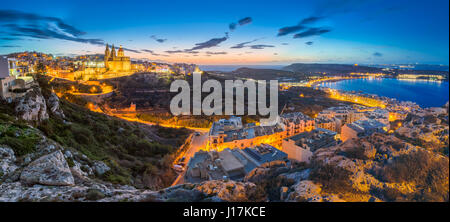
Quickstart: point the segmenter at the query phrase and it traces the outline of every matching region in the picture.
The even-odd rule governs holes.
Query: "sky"
[[[297,62],[312,63],[377,64],[398,64],[412,63],[449,65],[449,0],[328,0],[226,1],[130,0],[125,1],[83,0],[72,1],[60,0],[21,0],[19,5],[17,1],[3,1],[0,7],[0,54],[24,51],[37,51],[60,56],[70,56],[87,54],[104,53],[106,44],[125,47],[125,54],[135,59],[148,59],[153,61],[194,63],[204,65],[284,65]]]

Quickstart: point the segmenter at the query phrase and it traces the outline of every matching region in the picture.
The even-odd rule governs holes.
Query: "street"
[[[185,169],[186,167],[189,162],[190,158],[192,158],[195,154],[197,152],[201,149],[206,146],[208,135],[209,134],[204,132],[202,133],[198,132],[201,134],[198,136],[194,135],[194,136],[190,145],[184,156],[185,158],[184,162],[185,164]],[[179,173],[178,177],[177,178],[172,185],[173,186],[179,184],[183,184],[184,182],[184,176],[186,172],[186,169],[183,172]]]

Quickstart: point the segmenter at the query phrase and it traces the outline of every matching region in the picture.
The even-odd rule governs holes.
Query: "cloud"
[[[226,52],[206,52],[207,55],[225,55],[229,53]]]
[[[372,54],[373,56],[378,57],[382,57],[383,55],[383,54],[379,52],[376,52]]]
[[[254,45],[248,46],[252,49],[260,49],[269,48],[276,47],[272,45],[265,45],[261,44],[259,45]]]
[[[143,49],[140,51],[148,53],[154,56],[162,56],[166,57],[169,55],[167,55],[156,53],[152,50],[144,49]]]
[[[237,25],[236,23],[230,23],[229,26],[230,31],[234,31],[236,29]]]
[[[123,47],[124,50],[127,51],[135,53],[142,53],[138,50],[137,50],[126,48]]]
[[[280,45],[285,45],[285,46],[290,44],[288,43],[283,43]]]
[[[310,41],[309,41],[304,44],[308,45],[313,45],[314,42]]]
[[[238,23],[240,27],[241,26],[242,26],[252,23],[253,19],[250,17],[246,17],[242,19],[241,19],[236,23],[237,22],[233,22],[229,24],[229,30],[232,31],[236,30]]]
[[[165,51],[165,53],[174,54],[178,54],[182,53],[187,54],[197,54],[200,52],[196,51],[192,51],[189,49],[185,49],[187,50],[171,50]]]
[[[229,48],[234,49],[239,49],[247,47],[247,43],[248,44],[258,41],[258,39],[253,39],[255,40],[245,42],[239,43]]]
[[[22,46],[14,45],[3,45],[1,46],[0,47],[3,48],[18,48]]]
[[[239,25],[241,26],[252,23],[252,21],[253,21],[251,17],[247,17],[245,18],[244,18],[238,21]]]
[[[283,36],[300,31],[305,29],[309,27],[306,26],[317,22],[318,21],[323,19],[325,17],[321,16],[311,16],[306,18],[305,18],[298,23],[297,25],[284,27],[280,29],[279,29],[277,37],[278,36]]]
[[[308,17],[304,19],[299,23],[302,25],[306,25],[311,24],[323,19],[325,17],[321,16],[312,16]]]
[[[194,48],[183,50],[187,52],[198,50],[199,50],[207,48],[215,47],[219,45],[221,43],[227,40],[228,38],[228,33],[226,33],[226,36],[221,38],[214,38],[204,42],[195,44]]]
[[[169,51],[165,51],[165,53],[174,54],[181,53],[185,53],[185,51],[183,50],[167,50]]]
[[[154,35],[153,35],[149,37],[160,43],[163,43],[167,41],[167,39],[158,38]]]
[[[2,28],[9,37],[29,37],[39,39],[57,39],[83,43],[88,43],[96,45],[105,45],[102,39],[96,39],[82,38],[81,36],[86,34],[86,33],[66,23],[61,19],[54,17],[41,16],[41,15],[12,10],[0,10],[0,23],[3,23]]]
[[[24,40],[22,38],[8,37],[3,37],[1,38],[0,39],[0,40],[9,41]]]
[[[327,33],[331,31],[331,29],[327,28],[309,28],[309,29],[305,31],[294,35],[294,38],[304,38],[312,36],[321,35]]]
[[[306,29],[306,27],[304,26],[299,24],[299,25],[283,27],[284,28],[279,29],[277,37],[278,36],[284,36],[298,31]]]

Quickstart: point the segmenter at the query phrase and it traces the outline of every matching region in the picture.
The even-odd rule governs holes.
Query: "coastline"
[[[430,82],[439,83],[437,84],[448,82],[449,81],[441,80],[418,79],[403,79],[388,77],[355,77],[357,78],[345,79],[340,79],[326,80],[318,82],[312,85],[311,87],[314,87],[323,91],[328,91],[332,90],[337,91],[348,94],[354,94],[357,92],[356,94],[359,96],[365,95],[367,98],[371,98],[373,94],[374,95],[379,98],[388,98],[391,100],[395,100],[399,102],[413,103],[417,105],[422,108],[442,107],[445,103],[445,101],[442,105],[438,105],[426,106],[416,101],[408,100],[403,99],[391,96],[381,95],[379,93],[369,92],[365,90],[361,89],[362,90],[351,90],[331,88],[326,86],[320,86],[326,83],[333,83],[342,81],[346,80],[367,79],[388,79],[401,81],[412,82]],[[447,99],[447,103],[449,101],[448,97]]]

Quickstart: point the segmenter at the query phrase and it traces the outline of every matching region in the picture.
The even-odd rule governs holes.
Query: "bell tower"
[[[108,61],[111,55],[111,53],[109,49],[109,45],[107,44],[106,46],[105,53],[104,57],[105,67],[108,68]]]
[[[111,56],[113,59],[116,58],[116,51],[114,45],[112,45],[111,54]]]
[[[117,54],[118,57],[124,57],[124,50],[122,46],[120,46],[120,47]]]

